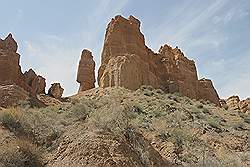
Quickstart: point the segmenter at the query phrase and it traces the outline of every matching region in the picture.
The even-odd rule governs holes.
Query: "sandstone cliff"
[[[94,88],[95,88],[95,63],[93,59],[92,53],[89,51],[85,49],[82,52],[80,61],[79,62],[78,70],[77,75],[77,82],[81,84],[80,85],[79,92],[87,90]]]
[[[145,39],[140,30],[140,21],[131,15],[128,19],[119,16],[114,17],[108,25],[106,32],[104,44],[101,59],[101,65],[98,71],[98,83],[100,87],[121,86],[134,91],[143,85],[151,85],[155,88],[160,88],[168,92],[178,92],[183,95],[195,99],[203,99],[208,100],[220,106],[218,95],[211,81],[206,79],[198,80],[197,73],[194,61],[187,59],[178,47],[172,48],[167,45],[161,47],[158,53],[155,53],[145,45]]]

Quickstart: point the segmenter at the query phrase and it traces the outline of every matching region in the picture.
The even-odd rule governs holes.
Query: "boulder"
[[[139,29],[141,24],[139,20],[132,16],[127,19],[119,15],[114,18],[111,21],[108,25],[105,36],[104,44],[101,57],[101,65],[98,71],[98,83],[101,88],[107,87],[120,86],[131,90],[135,90],[139,88],[143,85],[150,85],[156,88],[160,88],[167,92],[173,93],[174,92],[178,92],[182,95],[195,99],[204,99],[212,102],[219,106],[220,104],[218,95],[211,81],[206,79],[198,80],[196,67],[194,61],[188,59],[178,47],[173,48],[168,45],[164,45],[160,48],[158,53],[154,53],[151,49],[146,46],[144,36]]]
[[[61,87],[60,83],[54,83],[52,84],[51,85],[51,86],[48,91],[48,96],[49,94],[52,98],[53,97],[57,99],[61,99],[62,95],[64,91],[65,90]]]
[[[80,85],[79,92],[88,90],[94,88],[95,88],[95,63],[93,59],[92,53],[89,51],[85,49],[82,52],[80,61],[79,62],[77,77],[77,82],[81,84]]]

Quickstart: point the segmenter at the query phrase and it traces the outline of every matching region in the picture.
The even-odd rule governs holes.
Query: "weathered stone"
[[[82,52],[81,57],[78,68],[77,78],[77,82],[81,84],[80,85],[79,92],[88,90],[94,88],[95,88],[95,63],[93,59],[92,53],[89,51],[85,49]]]
[[[13,52],[16,53],[17,51],[18,46],[16,42],[13,38],[11,32],[4,40],[0,39],[0,49],[2,49],[9,52]]]
[[[203,99],[205,96],[206,100],[208,100],[218,105],[219,107],[220,105],[219,97],[213,85],[211,80],[207,79],[201,79],[200,81],[199,79],[198,86],[198,94],[197,98],[199,99]]]
[[[35,97],[37,93],[38,94],[44,94],[45,92],[45,88],[46,84],[44,78],[40,76],[37,76],[33,70],[30,70],[24,74],[21,72],[21,68],[19,64],[20,62],[20,56],[17,52],[18,45],[17,44],[15,40],[13,39],[11,34],[9,34],[4,40],[0,39],[0,85],[8,85],[15,84],[20,87],[27,91],[30,95],[31,96]]]
[[[17,84],[13,84],[11,85],[0,85],[0,107],[4,107],[5,108],[10,106],[14,106],[18,104],[19,102],[28,100],[29,98],[29,93],[22,88],[16,85]]]
[[[62,95],[64,91],[65,90],[61,87],[60,83],[55,83],[51,84],[51,86],[48,91],[48,94],[52,97],[56,98],[57,99],[61,99]]]
[[[238,96],[233,96],[229,97],[226,101],[226,102],[228,106],[228,110],[239,110],[240,108],[239,109],[239,104],[240,100]]]
[[[31,87],[31,91],[35,94],[45,94],[45,89],[46,85],[45,78],[44,78],[41,76],[37,76],[35,72],[31,69],[30,70],[25,72],[24,74],[25,82]]]
[[[246,113],[250,113],[250,98],[248,98],[245,100],[239,100],[241,99],[237,96],[233,96],[229,97],[226,101],[227,107],[228,105],[228,110],[233,110],[240,111]]]
[[[250,113],[250,98],[248,98],[245,100],[240,101],[239,107],[240,105],[240,110],[245,113]]]
[[[131,15],[127,20],[121,16],[114,17],[108,25],[106,32],[104,44],[101,59],[101,65],[98,71],[98,83],[100,87],[121,86],[131,90],[135,90],[139,88],[143,85],[150,85],[156,88],[160,88],[168,92],[178,92],[183,95],[192,98],[209,100],[219,106],[220,104],[218,95],[212,84],[211,80],[204,79],[199,81],[197,75],[197,73],[194,61],[187,59],[178,47],[174,48],[167,45],[161,47],[158,53],[155,53],[145,45],[145,40],[143,35],[140,31],[140,21]]]
[[[3,40],[1,40],[0,45],[0,85],[4,85],[15,84],[21,87],[27,91],[30,92],[30,90],[29,86],[25,83],[23,73],[22,75],[20,64],[19,66],[20,56],[17,52],[16,54],[17,49],[17,45],[11,34],[9,36]]]

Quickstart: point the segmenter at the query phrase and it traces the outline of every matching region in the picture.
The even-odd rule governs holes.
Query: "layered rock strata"
[[[239,96],[234,96],[236,95],[232,96],[225,100],[226,102],[226,103],[228,110],[232,110],[239,111],[246,113],[250,113],[250,98],[248,98],[244,100],[240,100]]]
[[[219,106],[220,104],[218,95],[213,85],[211,80],[206,79],[198,80],[196,67],[194,61],[188,59],[178,47],[174,48],[167,45],[161,47],[158,53],[155,53],[145,45],[145,39],[140,30],[140,21],[131,15],[128,19],[118,15],[109,22],[106,32],[104,44],[101,59],[101,65],[98,71],[98,83],[100,87],[120,86],[134,91],[143,85],[151,85],[155,88],[160,88],[168,92],[178,92],[183,95],[195,99],[204,99],[212,102]]]

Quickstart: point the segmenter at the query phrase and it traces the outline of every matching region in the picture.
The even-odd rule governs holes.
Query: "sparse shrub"
[[[97,111],[90,114],[90,122],[105,133],[112,133],[116,136],[118,136],[125,131],[123,130],[130,126],[130,120],[131,120],[133,116],[128,108],[124,108],[124,107],[117,104],[114,104],[108,108]]]
[[[15,132],[23,131],[20,121],[20,120],[22,116],[21,111],[17,110],[19,109],[13,108],[11,108],[0,112],[0,121],[2,124],[4,126],[10,130],[10,131]]]
[[[244,126],[243,122],[239,121],[235,122],[230,125],[236,130],[246,130],[244,127]]]
[[[159,137],[162,141],[166,141],[172,136],[168,133],[161,132],[157,137]]]
[[[198,104],[197,107],[198,109],[202,109],[203,107],[203,105],[202,104]]]
[[[141,107],[136,106],[132,106],[130,110],[135,113],[140,114],[147,114],[147,113],[143,111]]]
[[[24,139],[17,139],[17,140],[7,144],[1,145],[0,149],[1,149],[0,157],[0,161],[4,167],[40,167],[44,166],[41,158],[42,152],[40,148],[35,145],[31,143],[30,143],[28,139],[22,138]]]
[[[153,96],[155,94],[151,91],[147,90],[145,90],[144,93],[145,96]]]
[[[156,89],[156,93],[160,94],[164,94],[164,91],[160,89]]]
[[[209,109],[204,107],[203,107],[202,111],[205,115],[206,114],[212,115]]]
[[[87,116],[88,116],[90,111],[87,109],[86,105],[81,103],[78,103],[72,106],[74,107],[71,108],[71,112],[70,112],[66,115],[69,117],[74,117],[78,119],[76,120],[85,120]]]
[[[207,121],[208,123],[211,127],[216,129],[220,131],[217,132],[220,132],[221,131],[220,124],[221,121],[220,120],[218,117],[210,117],[210,119],[209,117]]]

